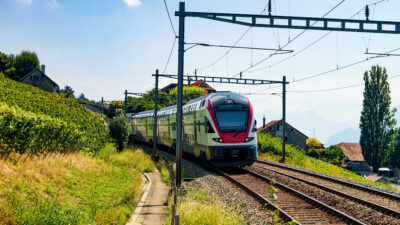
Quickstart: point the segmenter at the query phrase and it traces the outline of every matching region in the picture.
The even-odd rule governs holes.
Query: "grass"
[[[318,172],[337,177],[343,178],[354,181],[368,184],[383,188],[389,189],[395,191],[400,191],[391,184],[385,184],[371,181],[351,171],[327,162],[320,160],[314,158],[307,155],[295,147],[291,145],[286,145],[286,156],[285,164],[303,168]],[[280,139],[273,137],[269,134],[258,134],[258,140],[259,158],[273,161],[278,162],[281,158],[282,145]]]
[[[141,172],[154,171],[154,167],[149,157],[140,150],[127,150],[116,154],[112,145],[106,145],[94,159],[82,153],[76,153],[67,155],[53,154],[45,158],[41,157],[29,158],[25,161],[17,161],[18,155],[12,155],[10,160],[0,162],[0,224],[125,224],[134,210],[138,200],[142,184]]]
[[[224,205],[216,196],[210,195],[208,190],[197,191],[193,189],[189,189],[187,194],[179,198],[178,207],[177,211],[179,216],[180,224],[191,225],[220,225],[227,224],[232,225],[241,224],[245,224],[244,219],[238,211],[236,207]],[[170,225],[171,219],[171,208],[170,206],[167,218],[165,224]]]

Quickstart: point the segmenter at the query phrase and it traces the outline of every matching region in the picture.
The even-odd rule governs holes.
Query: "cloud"
[[[141,0],[123,0],[129,7],[133,7],[140,6],[142,4]]]

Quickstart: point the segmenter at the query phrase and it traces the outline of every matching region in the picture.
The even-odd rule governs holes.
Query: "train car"
[[[245,97],[236,93],[230,92],[217,92],[192,100],[183,106],[183,121],[182,125],[183,137],[183,153],[191,155],[220,167],[238,167],[251,165],[257,157],[257,145],[256,122],[253,116],[253,110],[250,101]],[[157,145],[175,149],[176,143],[176,113],[177,107],[175,105],[158,110],[157,131]],[[132,134],[134,141],[152,144],[153,138],[154,110],[137,113],[131,117]]]

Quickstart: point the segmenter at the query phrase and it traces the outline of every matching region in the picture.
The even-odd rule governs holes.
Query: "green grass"
[[[142,184],[141,172],[155,170],[150,158],[140,150],[127,150],[121,153],[112,152],[112,145],[106,145],[106,149],[102,149],[99,154],[103,154],[101,158],[93,158],[81,153],[65,155],[51,155],[46,158],[28,158],[25,162],[21,160],[17,162],[11,159],[0,163],[0,224],[125,224],[136,206]],[[11,155],[12,159],[19,155]]]
[[[191,225],[222,225],[226,224],[233,225],[245,224],[243,216],[239,213],[236,207],[224,205],[216,196],[210,195],[208,190],[197,191],[193,189],[189,189],[187,195],[179,198],[178,207],[177,211],[180,219],[180,224]],[[171,206],[166,219],[165,225],[170,225],[171,219]]]
[[[305,153],[299,150],[295,147],[291,145],[286,145],[286,156],[285,164],[303,168],[322,173],[333,176],[347,179],[376,186],[383,188],[389,189],[395,191],[399,191],[393,185],[389,184],[387,185],[382,183],[376,182],[371,181],[353,172],[343,168],[330,163],[307,156]],[[273,137],[269,134],[262,134],[258,133],[258,142],[259,158],[273,161],[277,162],[281,159],[282,149],[282,143],[280,139]]]

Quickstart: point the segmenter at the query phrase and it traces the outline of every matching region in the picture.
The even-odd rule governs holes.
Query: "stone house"
[[[19,82],[20,82],[34,86],[46,91],[50,92],[55,93],[59,88],[58,84],[56,83],[48,77],[45,73],[45,67],[43,64],[41,69],[42,70],[40,70],[36,68],[19,80]]]
[[[285,139],[287,144],[291,144],[292,145],[297,146],[305,150],[306,148],[306,141],[308,138],[307,136],[286,122],[286,134]],[[271,134],[273,136],[282,138],[282,120],[275,120],[265,124],[265,117],[263,121],[263,126],[257,130],[257,131],[261,133],[265,133],[267,132]]]

